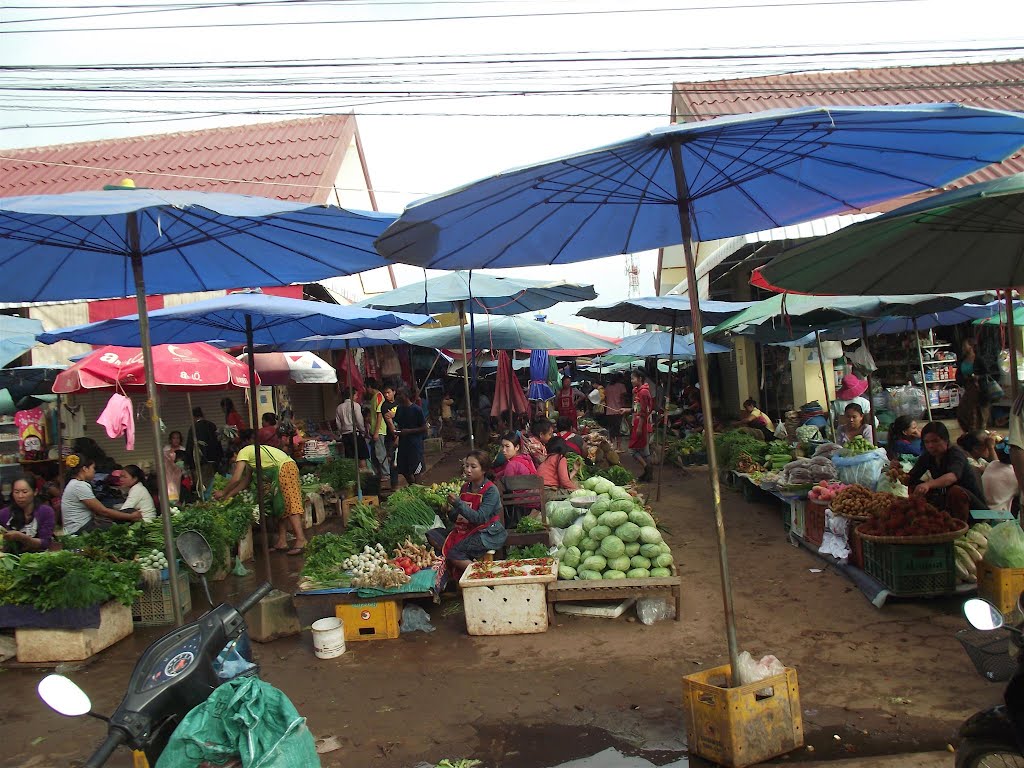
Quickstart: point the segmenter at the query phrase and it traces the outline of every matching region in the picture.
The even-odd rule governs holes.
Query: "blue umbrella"
[[[693,334],[676,339],[673,346],[672,332],[649,331],[624,338],[617,348],[611,351],[607,356],[612,359],[623,357],[643,358],[648,357],[666,357],[670,355],[682,357],[695,357]],[[730,348],[705,341],[704,347],[707,354],[717,354],[730,352]]]
[[[706,241],[769,229],[862,208],[891,198],[932,189],[1012,155],[1024,144],[1024,115],[948,104],[883,107],[815,107],[758,112],[660,128],[619,143],[506,172],[412,204],[377,241],[378,251],[391,259],[420,266],[447,269],[475,269],[576,262],[602,256],[641,252],[689,240]]]
[[[129,187],[91,192],[0,198],[0,265],[6,278],[0,286],[0,301],[47,301],[131,296],[136,293],[135,255],[140,257],[145,267],[145,292],[152,294],[309,282],[384,266],[388,263],[373,250],[373,241],[395,217],[390,215],[233,194],[169,190],[138,189]]]
[[[396,289],[364,300],[360,305],[383,310],[434,313],[459,312],[460,328],[464,328],[467,308],[469,312],[471,338],[470,349],[476,350],[474,310],[479,309],[490,315],[512,315],[546,309],[559,303],[593,300],[596,296],[593,286],[554,281],[527,280],[482,273],[473,274],[471,270],[452,272]],[[470,444],[475,445],[472,415],[469,375],[469,366],[462,366]],[[459,340],[464,360],[469,358],[463,331]],[[473,377],[475,382],[476,356],[473,356]]]
[[[547,350],[539,349],[532,349],[530,359],[530,379],[528,393],[528,400],[545,401],[555,398],[555,393],[547,380],[549,367]]]
[[[784,226],[865,207],[898,196],[927,191],[1010,156],[1024,144],[1024,115],[948,104],[863,108],[810,108],[770,111],[661,128],[626,142],[507,172],[409,206],[376,242],[379,252],[398,261],[447,269],[521,266],[572,262],[683,243],[693,328],[703,328],[698,299],[693,243]],[[709,476],[715,513],[729,655],[734,670],[739,662],[716,458],[709,452]],[[701,335],[696,336],[697,369],[706,424],[711,424],[711,403]]]
[[[12,316],[0,316],[0,367],[5,366],[35,346],[37,342],[37,337],[43,330],[42,324],[39,320]]]
[[[146,293],[169,293],[266,285],[284,285],[349,274],[384,265],[370,245],[391,219],[382,215],[247,196],[187,191],[137,189],[129,179],[117,187],[100,191],[0,199],[0,263],[5,278],[0,286],[0,301],[47,301],[136,296],[140,330],[137,345],[142,346],[154,443],[160,445],[160,425],[145,305]],[[171,598],[177,625],[182,623],[169,507],[164,493],[159,498],[170,567]],[[166,487],[163,460],[156,460],[159,487]],[[252,400],[252,416],[255,422],[256,402]],[[257,451],[257,479],[261,470]]]
[[[156,344],[218,340],[223,345],[284,345],[294,349],[293,341],[313,336],[327,336],[371,330],[377,331],[430,322],[430,316],[404,313],[383,312],[366,308],[287,298],[254,292],[242,292],[174,307],[163,308],[149,313],[151,341]],[[43,333],[39,336],[41,342],[74,341],[99,345],[139,346],[140,337],[139,316],[132,315]]]
[[[262,351],[308,351],[346,349],[405,344],[401,339],[399,331],[393,328],[382,330],[365,330],[347,334],[310,336],[293,341],[269,346]]]

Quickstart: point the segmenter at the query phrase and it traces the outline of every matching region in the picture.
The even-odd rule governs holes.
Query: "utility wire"
[[[808,7],[913,4],[929,3],[934,0],[807,0],[796,2],[780,0],[776,2],[752,2],[727,5],[717,5],[691,6],[679,8],[627,8],[575,11],[543,11],[515,14],[504,14],[500,13],[456,16],[428,16],[397,18],[375,18],[222,22],[204,24],[176,24],[137,26],[82,27],[69,29],[55,28],[9,29],[5,34],[32,34],[133,31],[267,27],[349,24],[378,24],[499,19],[595,16],[648,13],[675,13],[697,11],[749,10],[769,8],[804,8]]]

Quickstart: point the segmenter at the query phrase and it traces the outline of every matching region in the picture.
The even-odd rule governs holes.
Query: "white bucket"
[[[331,617],[318,620],[311,625],[315,655],[319,658],[328,659],[337,657],[345,653],[346,648],[343,622],[340,618]]]

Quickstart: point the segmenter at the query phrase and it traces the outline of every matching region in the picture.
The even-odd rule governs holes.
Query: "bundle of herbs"
[[[24,554],[0,558],[0,604],[31,606],[41,611],[64,609],[87,608],[113,600],[129,606],[139,594],[140,566],[134,561],[118,562],[90,558],[77,552],[61,551]]]

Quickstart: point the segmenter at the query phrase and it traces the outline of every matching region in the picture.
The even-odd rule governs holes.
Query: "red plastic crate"
[[[825,525],[825,512],[827,505],[820,502],[808,500],[806,504],[805,517],[805,524],[804,539],[813,546],[818,547],[822,544]]]

